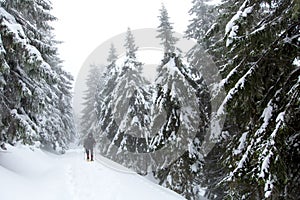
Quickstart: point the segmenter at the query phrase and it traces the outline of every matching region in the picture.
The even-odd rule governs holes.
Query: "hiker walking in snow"
[[[93,161],[94,158],[93,153],[93,149],[96,143],[96,142],[92,134],[93,133],[89,133],[87,137],[85,138],[84,142],[84,146],[86,153],[88,162],[89,161]]]

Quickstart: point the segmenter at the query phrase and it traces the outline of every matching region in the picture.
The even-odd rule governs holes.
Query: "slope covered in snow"
[[[95,162],[88,162],[84,161],[84,153],[82,149],[75,149],[67,151],[65,155],[57,155],[42,151],[39,149],[20,145],[16,147],[9,146],[7,151],[0,151],[0,175],[1,179],[0,184],[0,199],[4,200],[94,200],[98,199],[107,200],[146,199],[144,200],[162,199],[175,200],[184,198],[177,194],[169,190],[155,184],[119,165],[105,158],[98,156]]]

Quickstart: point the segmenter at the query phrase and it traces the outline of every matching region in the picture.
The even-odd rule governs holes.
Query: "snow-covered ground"
[[[84,154],[82,149],[75,149],[67,151],[65,155],[57,155],[46,152],[36,148],[19,145],[16,147],[9,146],[7,151],[0,151],[0,199],[3,200],[93,200],[141,200],[156,200],[161,199],[173,200],[184,199],[183,197],[169,190],[157,185],[129,170],[107,159],[98,156],[95,162],[88,162],[84,161]]]

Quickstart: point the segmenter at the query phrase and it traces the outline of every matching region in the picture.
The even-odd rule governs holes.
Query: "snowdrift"
[[[37,148],[20,145],[15,147],[9,146],[7,151],[0,151],[0,199],[3,200],[93,200],[138,200],[142,199],[146,200],[161,199],[175,200],[184,199],[183,197],[167,189],[157,185],[133,172],[105,158],[98,156],[95,162],[86,162],[84,159],[84,153],[82,149],[75,149],[67,151],[65,155],[57,155],[43,151]]]

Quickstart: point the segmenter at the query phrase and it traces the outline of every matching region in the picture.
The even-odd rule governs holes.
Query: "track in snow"
[[[95,162],[86,162],[84,159],[84,153],[82,149],[75,149],[67,151],[65,155],[56,155],[49,153],[30,147],[20,145],[17,147],[9,147],[8,153],[0,152],[0,199],[3,200],[98,200],[142,200],[164,199],[173,200],[184,199],[183,197],[167,189],[153,183],[141,176],[105,158],[98,156]]]
[[[95,162],[88,162],[84,161],[84,152],[81,150],[76,150],[73,152],[68,152],[65,157],[66,161],[65,163],[69,163],[65,168],[68,179],[68,183],[70,187],[72,196],[74,200],[98,200],[99,198],[107,200],[121,200],[128,199],[132,200],[135,199],[140,200],[141,198],[151,200],[159,198],[160,199],[184,199],[173,192],[155,184],[135,173],[105,158],[97,156]]]

